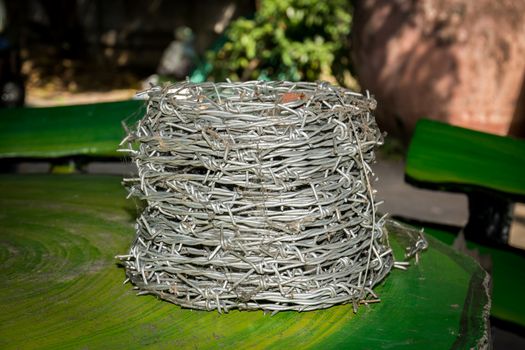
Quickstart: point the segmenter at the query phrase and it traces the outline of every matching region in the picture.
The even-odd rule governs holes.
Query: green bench
[[[125,101],[83,105],[66,106],[39,108],[27,108],[5,109],[0,111],[0,159],[49,159],[86,156],[86,157],[109,158],[120,157],[116,147],[125,134],[121,122],[130,123],[136,121],[143,115],[142,110],[145,101],[133,100]]]
[[[0,310],[0,349],[111,348],[320,348],[324,349],[359,348],[459,349],[476,347],[488,340],[487,317],[488,304],[487,275],[472,258],[458,253],[436,239],[428,236],[429,248],[422,254],[418,265],[411,266],[407,271],[395,270],[376,290],[383,302],[360,306],[356,315],[349,304],[313,312],[283,312],[273,316],[257,312],[232,312],[226,315],[188,310],[148,296],[137,297],[131,285],[121,285],[125,277],[123,269],[118,267],[114,256],[126,252],[134,238],[135,204],[127,199],[119,177],[89,174],[0,174]],[[122,119],[140,115],[141,102],[124,102],[112,104],[38,109],[0,110],[0,161],[86,157],[90,159],[119,157],[116,150],[123,134],[120,126]],[[388,225],[391,245],[398,260],[404,259],[403,238],[410,229],[390,221]]]
[[[508,236],[514,202],[523,202],[525,198],[525,141],[485,133],[449,125],[441,122],[423,119],[418,122],[407,154],[405,178],[408,183],[422,188],[465,193],[469,200],[469,220],[463,230],[468,242],[468,247],[490,256],[492,260],[493,294],[492,315],[499,319],[525,326],[525,302],[522,297],[525,293],[525,252],[507,246]],[[428,228],[426,232],[451,245],[455,237],[454,233]]]

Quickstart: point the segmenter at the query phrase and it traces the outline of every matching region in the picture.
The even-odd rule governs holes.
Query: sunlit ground
[[[130,99],[141,87],[142,78],[139,74],[107,62],[90,62],[85,59],[79,60],[64,58],[60,58],[52,52],[45,51],[39,54],[32,53],[29,57],[25,58],[22,68],[26,84],[26,106],[49,106],[104,102]]]

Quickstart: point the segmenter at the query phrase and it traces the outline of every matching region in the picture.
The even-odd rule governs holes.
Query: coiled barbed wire
[[[379,301],[372,288],[387,275],[394,263],[384,228],[384,218],[376,217],[376,204],[371,183],[374,148],[382,143],[382,136],[371,113],[376,104],[374,99],[326,83],[249,81],[241,83],[179,83],[165,88],[155,87],[145,92],[148,99],[146,115],[123,141],[138,169],[138,177],[124,180],[130,195],[145,201],[147,205],[137,220],[137,236],[128,254],[119,256],[125,265],[128,277],[137,288],[184,307],[225,312],[232,309],[276,311],[291,310],[304,311],[324,308],[341,303],[353,303],[355,312],[358,304]]]

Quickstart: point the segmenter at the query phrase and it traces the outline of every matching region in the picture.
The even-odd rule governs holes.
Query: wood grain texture
[[[456,191],[467,190],[471,187],[479,187],[505,193],[512,197],[525,198],[525,141],[480,132],[429,120],[419,120],[408,152],[405,173],[409,182],[425,187],[432,187],[441,186],[447,189]]]
[[[58,349],[81,348],[99,349],[170,348],[246,348],[257,349],[290,348],[422,349],[468,348],[475,346],[484,333],[483,308],[488,301],[481,284],[485,274],[471,259],[453,252],[449,247],[431,238],[429,250],[423,254],[420,263],[406,271],[394,270],[376,290],[383,302],[361,307],[356,315],[349,304],[313,312],[283,312],[272,317],[261,312],[232,312],[223,316],[217,313],[186,310],[150,296],[136,296],[130,285],[123,285],[124,271],[115,264],[114,255],[126,252],[134,237],[135,205],[128,201],[117,177],[74,175],[1,175],[0,180],[0,277],[0,349]],[[403,253],[394,233],[391,243],[398,257]]]
[[[83,155],[105,157],[117,157],[122,155],[115,151],[125,135],[121,122],[132,123],[143,115],[144,101],[124,101],[83,105],[37,108],[0,109],[0,158],[50,158]]]

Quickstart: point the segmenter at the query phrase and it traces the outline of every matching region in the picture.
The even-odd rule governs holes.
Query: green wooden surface
[[[258,349],[266,348],[371,349],[426,349],[471,348],[484,334],[482,309],[488,300],[480,283],[486,275],[473,260],[456,253],[439,241],[429,238],[430,246],[418,265],[406,271],[396,270],[376,290],[384,302],[360,307],[357,315],[353,314],[351,306],[345,305],[314,312],[283,312],[272,317],[261,312],[232,312],[223,316],[217,313],[187,310],[149,296],[136,296],[130,285],[122,285],[125,271],[117,266],[113,256],[126,252],[134,236],[133,228],[136,211],[133,202],[127,201],[118,177],[75,175],[1,175],[0,180],[0,327],[0,349],[33,349],[85,348],[94,349],[170,348],[235,348]],[[393,234],[391,243],[398,257],[403,250]]]
[[[409,181],[420,184],[455,186],[455,190],[467,186],[481,187],[521,197],[525,196],[525,141],[504,137],[489,134],[445,124],[440,122],[428,120],[420,120],[417,124],[407,157],[407,162],[405,172]]]
[[[127,123],[131,123],[141,117],[144,101],[131,101],[126,101],[70,106],[35,108],[0,109],[0,158],[26,157],[35,158],[48,158],[83,155],[106,157],[113,157],[121,155],[115,150],[125,134],[121,121],[126,120]]]
[[[525,326],[525,301],[523,297],[525,294],[525,255],[514,252],[486,246],[470,242],[467,242],[467,248],[476,250],[483,255],[487,255],[491,257],[492,261],[492,272],[493,278],[491,315],[500,319]],[[425,228],[425,232],[430,235],[451,246],[456,236],[452,233],[444,231],[429,228]]]

